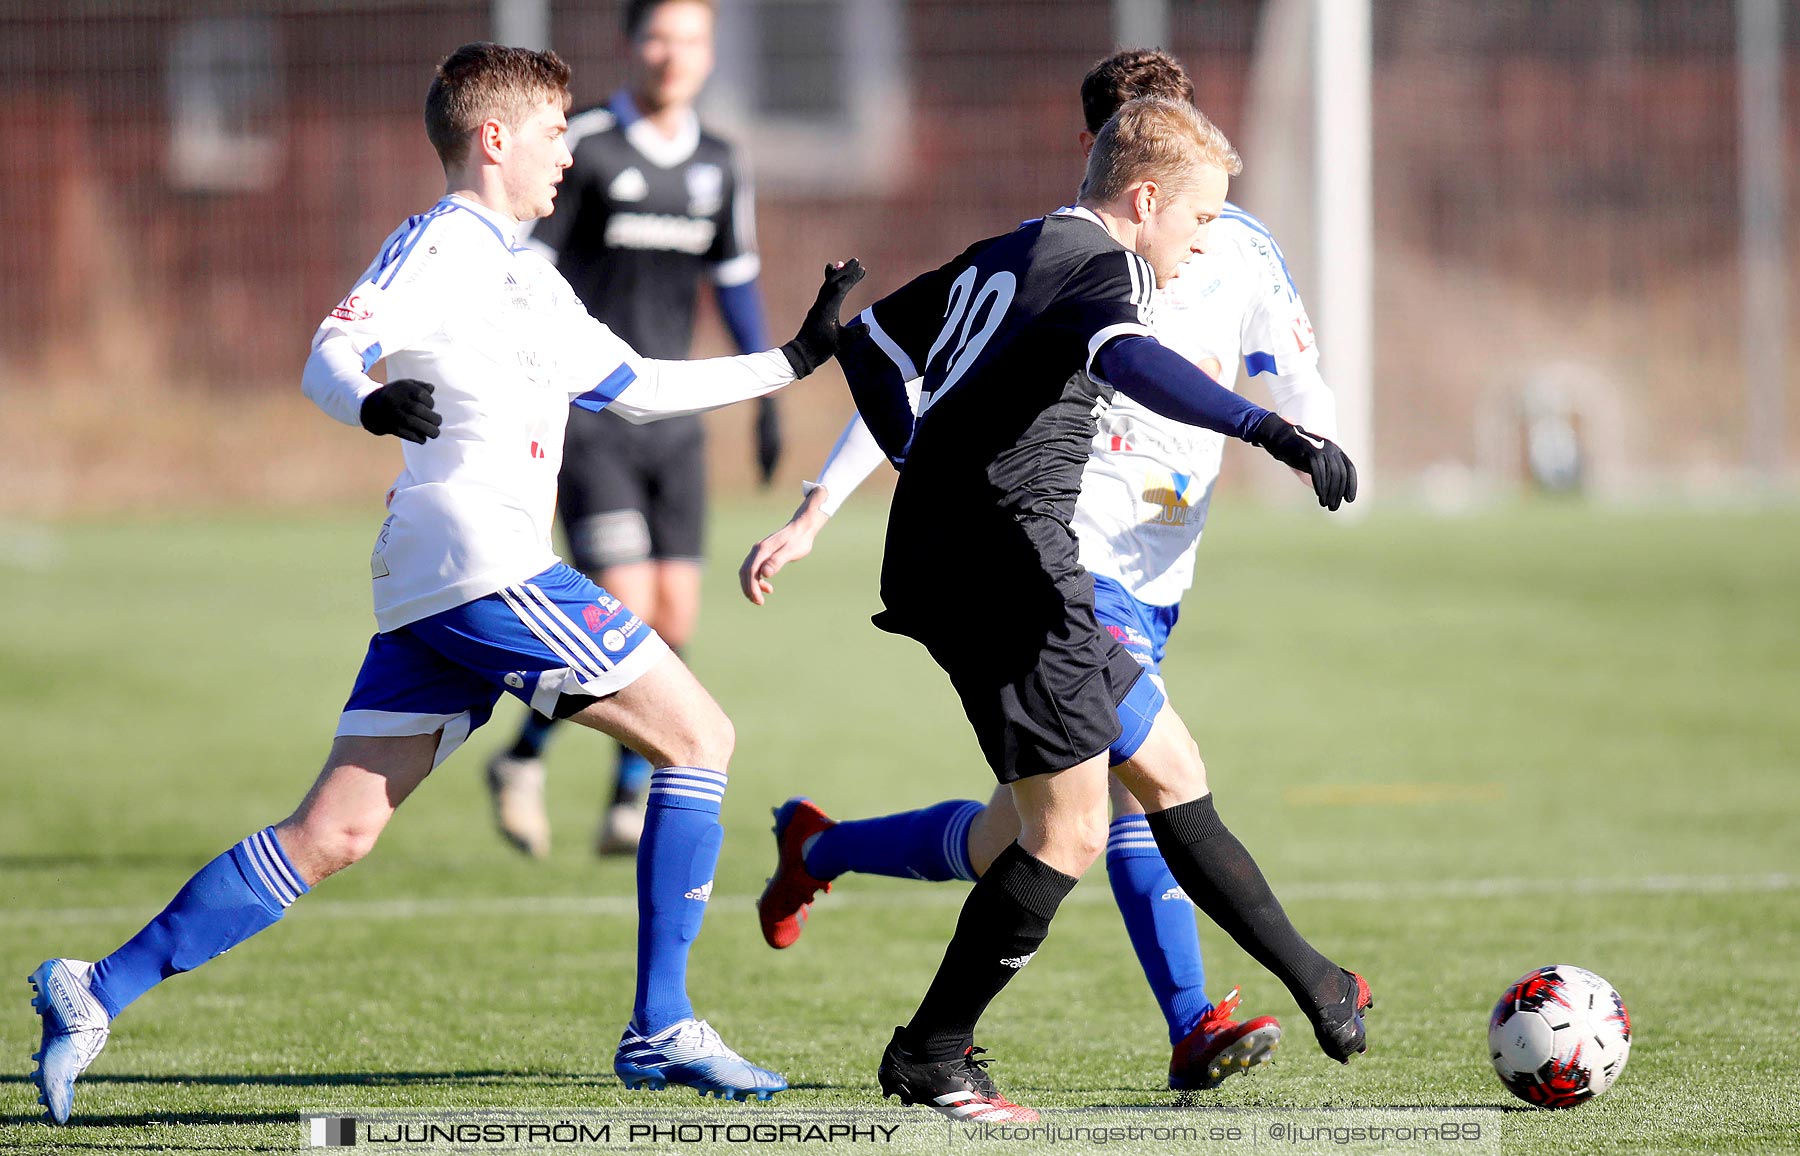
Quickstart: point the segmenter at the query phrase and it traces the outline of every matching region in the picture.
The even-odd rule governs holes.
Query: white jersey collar
[[[459,194],[449,194],[443,200],[472,212],[492,226],[501,237],[509,246],[516,245],[524,224],[508,214],[499,212],[485,206],[466,196]]]
[[[674,139],[665,137],[643,116],[628,91],[622,89],[614,94],[609,104],[619,123],[628,142],[651,163],[666,169],[682,164],[693,156],[699,144],[701,130],[698,115],[690,108],[687,112]]]

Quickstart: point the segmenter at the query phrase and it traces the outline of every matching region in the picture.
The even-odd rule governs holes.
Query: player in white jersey
[[[1155,678],[1192,571],[1223,453],[1224,435],[1172,421],[1119,392],[1101,416],[1073,518],[1081,565],[1094,576],[1096,618]],[[1335,399],[1318,374],[1311,326],[1277,244],[1258,220],[1231,204],[1209,227],[1205,245],[1156,296],[1154,328],[1159,341],[1190,359],[1227,388],[1235,388],[1240,364],[1265,382],[1282,416],[1323,437],[1335,437]],[[1115,814],[1106,849],[1109,877],[1136,951],[1167,1020],[1172,1047],[1169,1086],[1182,1090],[1206,1088],[1267,1061],[1281,1034],[1273,1016],[1235,1022],[1236,990],[1216,1006],[1206,999],[1199,941],[1190,905],[1162,860],[1139,802],[1114,778],[1110,784]],[[839,875],[854,871],[933,880],[976,879],[1016,836],[1020,825],[1008,787],[1002,786],[987,803],[963,800],[876,819],[835,823],[807,799],[791,799],[775,812],[779,867],[758,905],[766,939],[774,947],[788,947],[799,937],[814,896]],[[760,605],[780,567],[809,553],[815,536],[847,496],[886,457],[857,417],[844,432],[791,522],[753,548],[739,574],[745,596]],[[1131,51],[1110,56],[1092,69],[1081,88],[1089,129],[1080,136],[1085,155],[1100,125],[1125,101],[1145,95],[1192,101],[1192,85],[1176,60],[1162,53]]]
[[[862,272],[855,263],[833,267],[797,338],[777,350],[691,363],[645,360],[593,319],[550,263],[515,239],[521,223],[548,213],[570,154],[563,140],[569,70],[553,53],[473,43],[443,60],[426,100],[426,129],[447,173],[447,196],[392,234],[357,284],[320,326],[302,378],[305,393],[335,419],[403,439],[403,460],[371,558],[377,627],[323,771],[292,816],[245,839],[206,865],[134,939],[96,963],[51,958],[31,976],[44,1033],[32,1077],[54,1123],[69,1119],[74,1083],[106,1042],[113,1018],[162,978],[195,968],[274,923],[303,893],[366,855],[397,808],[510,691],[542,713],[570,718],[637,746],[655,766],[639,863],[639,970],[632,1017],[616,1052],[613,1069],[629,1088],[681,1084],[727,1098],[766,1098],[788,1086],[781,1076],[746,1062],[694,1014],[686,993],[686,962],[709,896],[722,833],[718,817],[734,735],[729,720],[671,650],[618,600],[557,559],[548,544],[568,406],[615,409],[636,420],[693,412],[763,395],[805,375],[837,347],[837,309]],[[367,374],[385,360],[387,385]]]

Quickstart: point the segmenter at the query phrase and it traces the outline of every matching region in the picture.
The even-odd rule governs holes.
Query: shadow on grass
[[[417,1071],[225,1074],[86,1074],[81,1079],[82,1085],[105,1084],[180,1084],[234,1086],[280,1086],[309,1087],[367,1086],[372,1087],[519,1081],[584,1082],[611,1081],[613,1077],[597,1073],[529,1072],[501,1070],[460,1070],[456,1071]],[[0,1075],[0,1084],[30,1084],[30,1077],[21,1075]]]
[[[160,1112],[113,1114],[77,1114],[70,1123],[56,1129],[58,1135],[67,1137],[71,1143],[80,1142],[85,1128],[171,1126],[296,1125],[299,1118],[294,1111],[280,1112]],[[0,1126],[44,1124],[44,1116],[40,1112],[32,1114],[0,1113]],[[107,1147],[117,1146],[109,1142]]]

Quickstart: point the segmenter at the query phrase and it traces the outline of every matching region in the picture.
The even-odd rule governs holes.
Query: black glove
[[[755,430],[755,454],[760,473],[761,484],[765,487],[769,485],[780,459],[783,448],[779,413],[775,396],[765,395],[760,398]]]
[[[1281,418],[1278,414],[1269,413],[1247,440],[1289,467],[1309,474],[1321,506],[1335,512],[1343,502],[1354,501],[1358,489],[1355,466],[1339,446]]]
[[[797,378],[804,377],[819,365],[832,357],[837,348],[840,335],[839,311],[850,290],[864,277],[866,271],[855,258],[839,266],[826,266],[824,280],[814,304],[807,314],[795,338],[780,347],[792,367]]]
[[[414,379],[401,379],[382,386],[363,401],[359,416],[364,428],[376,435],[392,435],[420,445],[438,436],[442,421],[432,404],[433,385]]]

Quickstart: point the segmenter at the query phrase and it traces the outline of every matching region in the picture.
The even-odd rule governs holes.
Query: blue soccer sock
[[[633,1023],[641,1034],[653,1035],[694,1014],[685,988],[689,948],[698,934],[711,892],[723,833],[719,817],[727,777],[722,772],[698,768],[670,767],[654,771],[650,779],[644,826],[637,857],[638,927],[638,965]]]
[[[1172,1045],[1185,1037],[1212,1006],[1204,994],[1204,969],[1193,907],[1164,862],[1144,814],[1119,815],[1111,824],[1106,859],[1109,881],[1139,962],[1167,1021]]]
[[[926,808],[871,819],[840,822],[812,838],[804,850],[806,868],[815,878],[828,881],[848,871],[931,881],[977,880],[968,856],[968,832],[986,805],[974,800],[952,800]]]
[[[612,805],[632,803],[642,798],[652,776],[652,765],[647,758],[627,746],[619,744]]]
[[[309,891],[270,827],[253,834],[207,864],[187,882],[166,908],[132,939],[96,964],[90,987],[110,1016],[115,1016],[145,992],[171,975],[192,970],[276,922],[296,899]]]

